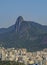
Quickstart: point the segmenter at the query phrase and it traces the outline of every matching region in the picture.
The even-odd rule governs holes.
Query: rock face
[[[16,25],[15,23],[16,27],[15,25],[16,29],[16,32],[18,32],[20,27],[20,25],[24,20],[22,16],[19,16],[16,21]]]

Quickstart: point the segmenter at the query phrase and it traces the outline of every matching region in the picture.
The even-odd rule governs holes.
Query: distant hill
[[[16,23],[8,28],[0,28],[0,44],[4,45],[3,46],[7,48],[8,47],[22,48],[26,48],[31,51],[35,51],[45,49],[43,48],[47,48],[47,26],[42,25],[34,22],[32,21],[25,21],[22,16],[19,16],[16,21]]]

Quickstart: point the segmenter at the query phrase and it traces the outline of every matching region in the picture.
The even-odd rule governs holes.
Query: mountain
[[[25,21],[22,16],[19,16],[17,19],[15,24],[7,28],[0,28],[0,46],[2,43],[2,47],[3,46],[6,48],[10,47],[21,48],[26,48],[30,51],[34,51],[41,50],[45,48],[47,48],[47,26],[42,25],[34,22],[35,21]]]

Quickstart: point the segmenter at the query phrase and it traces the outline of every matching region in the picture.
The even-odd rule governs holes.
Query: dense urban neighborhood
[[[12,61],[16,62],[23,63],[26,65],[47,65],[47,48],[46,48],[41,51],[32,52],[28,52],[27,49],[23,48],[16,48],[18,49],[12,48],[7,48],[7,49],[3,47],[0,47],[0,62],[7,62],[5,61],[9,62],[8,61],[14,62]]]

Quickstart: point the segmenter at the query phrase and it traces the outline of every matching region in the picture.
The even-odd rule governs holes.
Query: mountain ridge
[[[22,48],[26,48],[31,51],[35,51],[45,49],[43,48],[47,48],[47,40],[46,42],[47,38],[47,26],[42,25],[34,22],[32,21],[25,21],[22,16],[19,16],[17,19],[15,24],[7,28],[0,28],[0,44],[1,44],[5,47],[9,47]]]

